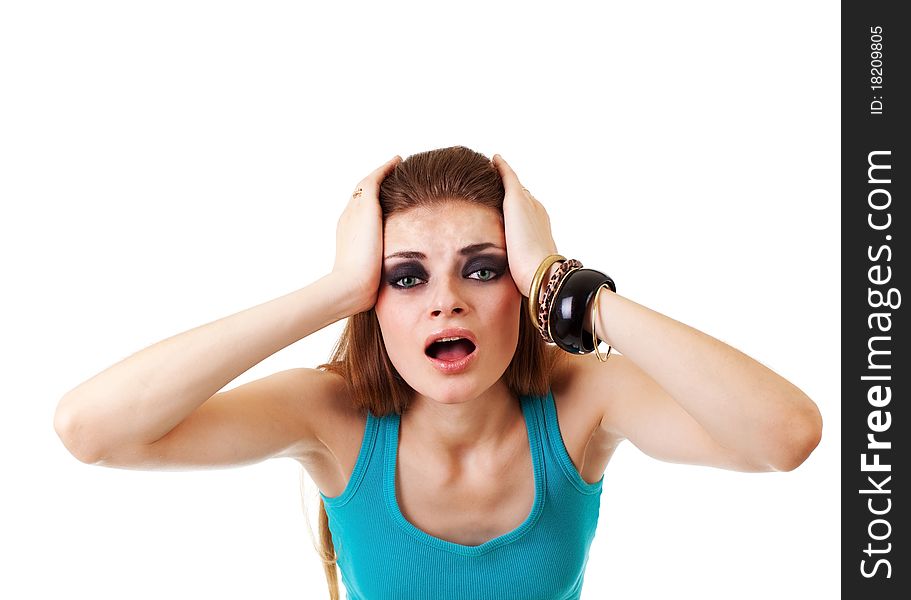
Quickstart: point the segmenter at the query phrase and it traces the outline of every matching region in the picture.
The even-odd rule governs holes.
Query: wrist
[[[594,294],[586,306],[583,323],[583,330],[588,331],[592,331],[592,320],[593,306],[597,295],[598,302],[594,308],[594,311],[598,326],[597,333],[600,340],[607,342],[605,329],[601,327],[603,324],[599,318],[600,307],[604,305],[605,301],[609,301],[606,297],[616,293],[606,286],[600,295]]]
[[[326,286],[333,301],[334,314],[337,320],[349,317],[360,312],[366,311],[373,307],[377,294],[377,286],[351,285],[351,279],[333,272],[320,279],[321,284]]]

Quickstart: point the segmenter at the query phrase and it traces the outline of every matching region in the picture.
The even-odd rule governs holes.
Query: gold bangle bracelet
[[[534,276],[529,290],[528,301],[528,313],[533,323],[537,329],[537,319],[538,297],[542,280],[544,275],[547,271],[555,262],[564,261],[567,259],[563,256],[558,254],[551,254],[544,259],[540,264]]]
[[[598,304],[600,294],[605,288],[610,289],[608,284],[604,283],[599,288],[592,301],[591,316],[591,326],[594,350],[597,357],[600,362],[606,362],[610,355],[611,347],[608,343],[608,350],[604,358],[602,358],[599,348],[599,340],[596,334],[596,323]]]

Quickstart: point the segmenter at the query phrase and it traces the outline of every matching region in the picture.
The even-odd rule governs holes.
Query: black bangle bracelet
[[[601,285],[606,283],[612,291],[616,293],[616,286],[609,276],[599,271],[580,267],[571,271],[565,276],[555,294],[548,317],[547,326],[554,343],[562,349],[573,354],[587,354],[594,351],[591,331],[583,331],[586,309],[588,305]]]

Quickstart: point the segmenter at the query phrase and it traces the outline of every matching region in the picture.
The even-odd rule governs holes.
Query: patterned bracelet
[[[538,326],[537,321],[537,312],[540,295],[540,290],[544,274],[546,273],[555,262],[564,261],[567,259],[563,256],[558,254],[551,254],[544,258],[539,265],[533,277],[527,298],[527,310],[531,323],[536,327]]]
[[[583,267],[581,262],[575,259],[567,259],[560,266],[553,274],[549,280],[544,295],[539,304],[539,309],[537,315],[537,325],[542,338],[548,343],[554,343],[554,342],[548,331],[547,325],[551,309],[551,305],[560,282],[567,276],[570,271]]]

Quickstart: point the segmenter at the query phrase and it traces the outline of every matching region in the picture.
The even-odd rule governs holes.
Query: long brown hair
[[[454,200],[466,201],[496,209],[503,216],[504,187],[498,172],[486,156],[462,146],[456,146],[413,154],[399,163],[381,183],[379,197],[384,222],[391,215],[416,207],[430,207]],[[366,410],[379,417],[393,413],[402,414],[407,408],[414,391],[399,375],[388,357],[375,311],[372,309],[350,316],[328,362],[317,368],[342,376],[347,384],[350,402],[366,415]],[[509,390],[516,395],[542,395],[546,393],[556,362],[562,353],[555,347],[546,345],[528,318],[521,318],[516,352],[502,377]],[[319,516],[320,553],[326,576],[331,600],[339,600],[337,559],[324,502],[320,497]],[[528,299],[523,296],[521,304],[522,315],[526,314]]]

